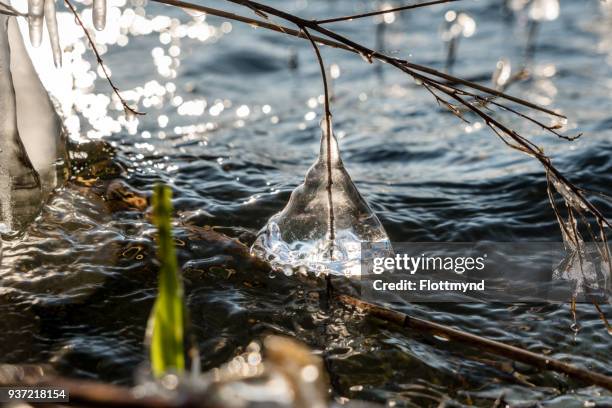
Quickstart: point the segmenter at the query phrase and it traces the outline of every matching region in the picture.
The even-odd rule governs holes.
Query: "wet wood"
[[[472,347],[489,352],[493,354],[540,368],[565,374],[573,379],[579,380],[588,384],[597,385],[612,391],[612,377],[601,374],[567,363],[514,346],[463,331],[444,325],[415,317],[367,302],[363,301],[351,296],[341,294],[336,297],[342,304],[353,306],[377,318],[403,327],[446,337],[451,340],[460,342]]]

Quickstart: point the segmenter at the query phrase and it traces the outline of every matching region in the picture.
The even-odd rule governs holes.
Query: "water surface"
[[[392,329],[341,307],[321,308],[322,290],[291,278],[258,273],[225,245],[194,227],[209,227],[249,244],[270,216],[282,208],[318,152],[322,86],[311,47],[303,41],[209,16],[195,21],[184,12],[156,4],[145,5],[147,18],[140,18],[142,1],[135,0],[110,11],[110,25],[100,38],[116,84],[146,112],[137,129],[126,118],[96,70],[93,61],[67,14],[60,16],[66,27],[64,42],[72,47],[63,72],[42,75],[63,106],[72,137],[103,139],[114,146],[118,177],[130,187],[147,193],[158,180],[174,188],[179,252],[189,304],[205,370],[217,366],[240,352],[251,341],[271,332],[294,336],[326,355],[336,396],[374,401],[395,401],[398,406],[435,406],[446,398],[465,405],[490,406],[502,394],[515,405],[568,407],[612,404],[612,394],[597,387],[587,387],[562,376],[518,365],[515,374],[496,358],[467,347],[407,331]],[[561,241],[561,237],[546,195],[544,172],[534,160],[506,148],[481,122],[466,124],[439,108],[428,93],[403,74],[380,64],[367,64],[357,55],[323,48],[325,62],[339,66],[339,76],[333,80],[334,122],[346,168],[384,225],[392,241]],[[46,363],[65,375],[131,384],[136,367],[147,359],[142,339],[156,288],[153,230],[145,211],[111,204],[94,191],[71,182],[52,197],[39,218],[24,234],[5,241],[0,277],[0,361],[8,363]],[[502,118],[544,147],[560,170],[582,187],[612,194],[612,17],[604,14],[599,1],[562,1],[559,19],[541,25],[531,79],[511,86],[511,93],[560,110],[569,116],[569,132],[586,132],[584,137],[573,143],[558,140],[508,115]],[[579,332],[573,331],[569,305],[514,305],[404,304],[395,308],[611,375],[610,337],[592,305],[578,305]],[[498,1],[465,1],[458,4],[477,21],[477,33],[460,43],[454,73],[488,84],[498,58],[509,58],[515,70],[523,64],[526,28],[524,19],[506,20]],[[386,28],[386,51],[437,68],[444,67],[446,51],[438,33],[447,6],[406,13]],[[363,1],[291,1],[272,3],[310,18],[354,13],[374,6]],[[374,46],[376,29],[374,18],[333,26],[365,44]],[[49,56],[39,50],[37,63],[42,67]],[[250,14],[218,0],[214,5]],[[604,214],[612,215],[611,208],[598,200]]]

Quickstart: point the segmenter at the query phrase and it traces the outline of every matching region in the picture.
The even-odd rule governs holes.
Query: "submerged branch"
[[[370,303],[358,299],[347,295],[339,295],[337,299],[342,303],[359,309],[379,319],[407,328],[430,333],[434,335],[441,335],[451,340],[460,342],[476,348],[490,352],[499,356],[547,370],[559,372],[567,375],[572,378],[588,383],[593,384],[612,390],[612,378],[598,373],[517,347],[466,332],[441,324],[418,318]]]

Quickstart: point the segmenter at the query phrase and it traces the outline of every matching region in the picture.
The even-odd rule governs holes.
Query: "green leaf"
[[[158,230],[157,240],[158,256],[161,265],[159,275],[159,282],[157,298],[152,311],[147,332],[150,346],[150,355],[152,370],[155,377],[159,377],[170,370],[176,373],[183,373],[185,368],[184,335],[184,327],[185,309],[182,283],[178,266],[172,233],[172,190],[166,185],[156,185],[154,189],[153,202],[153,208],[154,222]]]

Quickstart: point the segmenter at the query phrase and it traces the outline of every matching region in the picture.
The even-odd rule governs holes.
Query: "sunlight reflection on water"
[[[137,1],[113,1],[105,31],[94,33],[101,53],[125,99],[148,115],[129,118],[102,77],[80,30],[66,11],[59,13],[65,66],[55,70],[46,38],[40,48],[30,50],[45,85],[58,100],[73,140],[102,139],[116,148],[117,177],[145,193],[158,179],[171,183],[176,195],[177,237],[186,244],[178,248],[197,336],[203,353],[203,368],[210,368],[228,361],[253,339],[271,331],[296,336],[318,350],[327,350],[339,393],[347,397],[426,404],[411,393],[418,386],[429,395],[447,394],[463,404],[470,398],[489,407],[503,390],[512,401],[548,401],[552,407],[595,399],[608,403],[610,394],[546,373],[525,372],[539,387],[525,386],[482,359],[481,352],[460,349],[455,343],[390,331],[344,310],[321,312],[317,290],[284,277],[259,276],[240,249],[207,233],[195,234],[190,228],[211,226],[249,245],[270,216],[283,208],[293,188],[300,183],[317,150],[322,99],[316,63],[309,48],[300,41],[207,16],[192,17],[183,11]],[[375,210],[392,241],[561,240],[545,194],[543,173],[533,160],[507,150],[477,119],[466,125],[437,107],[429,95],[400,73],[366,64],[358,57],[323,48],[334,84],[334,118],[345,163],[356,185]],[[134,366],[143,361],[142,339],[155,288],[156,269],[151,226],[144,211],[114,207],[90,189],[70,184],[57,194],[23,238],[5,241],[0,296],[0,354],[10,361],[50,362],[65,374],[131,382]],[[568,131],[585,130],[588,136],[572,144],[542,136],[538,130],[512,119],[511,124],[539,143],[580,186],[610,193],[612,106],[612,33],[599,1],[584,7],[573,2],[561,2],[559,19],[541,25],[532,79],[512,85],[510,92],[569,113]],[[579,306],[580,332],[574,336],[569,306],[398,305],[401,310],[584,365],[604,373],[612,371],[609,353],[610,338],[592,307]],[[524,60],[526,10],[513,21],[505,22],[496,4],[466,1],[462,9],[476,21],[476,30],[459,44],[455,73],[489,84],[499,58],[507,57],[516,73]],[[396,15],[386,29],[386,50],[441,68],[447,56],[438,32],[449,6]],[[371,5],[322,1],[275,3],[311,17],[366,11]],[[376,20],[341,26],[341,31],[369,45],[374,42]],[[93,33],[90,10],[83,17]],[[577,392],[557,394],[568,386]],[[102,159],[97,168],[109,167]],[[14,338],[25,338],[17,347]]]

